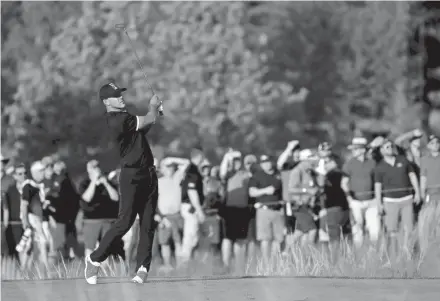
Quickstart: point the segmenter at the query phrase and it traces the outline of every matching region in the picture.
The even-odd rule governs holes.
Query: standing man
[[[412,164],[403,156],[396,155],[396,151],[394,143],[387,139],[381,147],[381,152],[383,159],[376,167],[374,172],[375,190],[375,201],[380,211],[385,210],[385,223],[388,236],[390,242],[389,246],[392,260],[397,254],[397,235],[399,231],[399,219],[405,231],[405,241],[402,245],[407,246],[408,240],[408,235],[412,232],[414,223],[413,208],[413,203],[420,204],[420,191],[417,177]]]
[[[377,163],[372,159],[367,159],[367,140],[363,137],[354,137],[349,148],[352,152],[353,157],[346,162],[343,167],[343,174],[341,186],[346,195],[353,219],[352,233],[354,242],[357,248],[362,245],[364,236],[364,224],[371,242],[376,243],[378,239],[380,231],[380,216],[374,201],[374,169]]]
[[[284,230],[285,226],[284,219],[283,206],[276,203],[282,200],[282,184],[280,175],[276,171],[275,166],[268,155],[261,155],[260,160],[261,170],[257,171],[252,177],[249,182],[249,196],[256,199],[255,207],[256,209],[256,232],[257,240],[261,242],[261,251],[263,255],[264,264],[268,264],[271,253],[274,254],[280,252],[280,247],[284,237]]]
[[[162,176],[158,180],[159,197],[158,201],[157,220],[159,221],[158,238],[164,265],[162,270],[167,271],[172,270],[171,257],[171,241],[174,242],[175,248],[175,253],[179,256],[181,249],[181,243],[182,241],[180,231],[183,226],[183,222],[180,214],[181,206],[181,188],[180,184],[183,178],[184,169],[180,168],[177,162],[173,162],[171,158],[166,158],[160,163]]]
[[[251,216],[251,212],[248,207],[249,203],[249,182],[251,175],[245,168],[242,168],[240,152],[227,152],[222,160],[221,167],[223,177],[222,179],[226,187],[226,198],[221,212],[224,222],[224,237],[222,243],[222,257],[223,263],[226,268],[230,268],[230,261],[231,253],[233,252],[237,264],[244,265],[246,246],[248,235],[248,229]]]
[[[440,140],[438,136],[430,135],[428,139],[428,143],[427,147],[430,152],[421,158],[421,193],[422,200],[424,200],[427,202],[435,202],[437,206],[440,202]]]
[[[7,220],[4,220],[5,232],[3,236],[2,235],[2,240],[6,240],[7,245],[3,246],[2,251],[11,256],[19,260],[19,255],[16,250],[16,246],[20,241],[23,231],[20,219],[21,186],[26,178],[26,169],[24,164],[19,164],[15,166],[13,176],[15,180],[14,185],[7,186],[5,192],[2,196],[2,201],[8,213]]]
[[[194,249],[197,245],[199,240],[198,233],[199,235],[199,225],[205,221],[205,214],[202,207],[202,203],[204,199],[203,188],[203,178],[199,170],[199,167],[202,163],[204,159],[204,155],[202,151],[198,149],[192,149],[190,162],[186,169],[184,178],[181,184],[182,198],[181,214],[184,220],[183,230],[182,247],[181,253],[180,255],[181,263],[185,263],[189,261]]]
[[[43,182],[44,178],[45,167],[41,161],[36,161],[31,166],[31,179],[26,179],[23,183],[20,215],[22,221],[23,229],[32,228],[33,236],[39,247],[40,259],[47,268],[49,265],[47,249],[49,241],[50,232],[44,231],[44,223],[47,223],[49,218],[47,209],[48,203],[46,200],[45,190]]]
[[[425,204],[420,213],[420,220],[425,221],[425,222],[418,223],[419,243],[422,254],[426,251],[431,242],[437,238],[436,227],[437,220],[432,218],[432,216],[437,216],[440,211],[440,138],[431,134],[428,138],[428,142],[427,147],[429,152],[421,158],[421,184],[420,182],[421,189],[421,197]]]
[[[283,152],[279,157],[277,163],[277,168],[281,175],[283,190],[283,200],[286,201],[285,209],[286,231],[286,236],[291,236],[295,230],[295,226],[296,220],[292,208],[292,202],[286,202],[290,199],[289,188],[289,180],[292,170],[298,166],[300,153],[301,152],[300,145],[298,140],[294,140],[289,142],[286,148]]]
[[[120,188],[120,202],[118,218],[102,239],[97,249],[86,258],[85,279],[90,284],[96,284],[100,265],[110,254],[112,245],[123,237],[133,224],[138,213],[140,217],[140,238],[137,250],[137,275],[131,280],[137,283],[144,283],[148,275],[152,257],[152,248],[155,230],[154,215],[157,207],[158,193],[158,181],[152,152],[145,135],[156,121],[162,104],[157,95],[153,95],[149,104],[149,112],[143,116],[135,116],[127,112],[125,102],[121,94],[127,89],[120,88],[112,82],[101,87],[99,95],[106,108],[106,115],[110,133],[112,140],[116,143],[121,160]]]
[[[298,240],[302,246],[308,244],[313,244],[315,241],[317,233],[317,223],[318,217],[316,213],[317,202],[321,192],[317,182],[317,175],[313,170],[316,160],[314,160],[312,151],[309,149],[303,149],[300,153],[300,162],[290,173],[288,187],[289,198],[287,200],[291,202],[294,208],[293,212],[296,222],[293,234],[289,234],[286,242],[287,244],[286,249],[291,248]]]
[[[115,216],[115,206],[119,199],[118,191],[105,176],[102,171],[97,160],[92,160],[87,163],[87,172],[88,176],[80,183],[79,190],[81,197],[81,206],[84,212],[83,228],[85,249],[85,254],[87,258],[95,248],[97,243],[102,239],[105,234],[111,227],[111,223]]]
[[[8,204],[8,192],[9,188],[15,185],[15,181],[11,176],[6,174],[6,166],[9,162],[9,158],[4,157],[1,153],[1,171],[0,169],[1,175],[1,215],[2,220],[1,229],[1,236],[2,246],[1,251],[2,255],[7,255],[6,252],[8,248],[6,243],[5,236],[6,230],[9,226],[10,216],[10,210]]]
[[[80,207],[80,197],[73,184],[68,173],[65,162],[59,160],[54,163],[54,172],[55,178],[54,185],[58,187],[59,193],[58,202],[53,206],[58,207],[57,210],[64,210],[65,216],[65,235],[64,233],[65,243],[63,251],[63,255],[67,258],[71,259],[75,258],[75,251],[78,246],[77,235],[75,223]]]

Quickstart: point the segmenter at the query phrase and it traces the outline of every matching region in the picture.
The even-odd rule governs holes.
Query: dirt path
[[[159,301],[216,301],[235,300],[270,301],[330,301],[334,300],[341,301],[411,301],[415,300],[436,301],[440,299],[440,280],[363,280],[308,278],[267,278],[193,279],[189,280],[180,278],[168,279],[153,278],[148,284],[138,285],[130,283],[125,279],[108,278],[100,280],[102,283],[94,286],[86,285],[83,279],[43,281],[10,281],[2,282],[1,301],[46,301],[51,300],[80,301],[84,300],[101,301],[142,301],[146,300]]]

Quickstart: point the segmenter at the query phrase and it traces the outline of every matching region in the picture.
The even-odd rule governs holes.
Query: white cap
[[[45,169],[45,165],[40,161],[35,161],[31,166],[30,171],[31,169],[31,172],[37,171],[41,171]]]
[[[312,156],[313,158],[313,152],[309,149],[304,149],[299,152],[299,160],[306,160],[311,158]]]

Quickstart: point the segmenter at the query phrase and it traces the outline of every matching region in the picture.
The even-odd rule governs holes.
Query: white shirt
[[[159,212],[163,215],[167,215],[176,214],[180,212],[181,202],[181,194],[180,177],[162,177],[158,179],[158,187],[159,191],[158,206]]]

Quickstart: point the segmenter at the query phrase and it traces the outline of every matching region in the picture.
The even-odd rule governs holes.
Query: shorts
[[[54,227],[51,227],[51,231],[54,247],[55,250],[58,250],[65,246],[66,240],[66,224],[62,223],[55,223]]]
[[[201,224],[199,229],[201,233],[201,239],[207,240],[210,244],[219,244],[221,240],[220,233],[221,228],[220,227],[220,218],[217,214],[212,216],[206,216],[205,221]]]
[[[111,227],[111,220],[105,219],[84,219],[83,234],[84,244],[86,249],[93,250],[96,248],[96,244]]]
[[[158,243],[161,245],[167,245],[171,242],[169,241],[172,240],[176,243],[181,243],[181,232],[183,228],[183,219],[180,214],[172,214],[174,215],[169,215],[165,216],[172,226],[166,228],[163,224],[159,224],[157,232],[158,238]]]
[[[249,208],[230,207],[225,207],[222,209],[223,225],[223,232],[225,238],[233,241],[238,240],[244,240],[248,238],[249,223],[251,219]]]
[[[402,226],[408,230],[406,231],[412,231],[414,224],[414,214],[413,199],[407,201],[395,202],[391,202],[385,201],[384,204],[385,217],[384,218],[385,225],[388,232],[395,232],[399,231],[399,220],[401,220]]]
[[[300,206],[297,210],[293,212],[294,217],[296,218],[295,229],[296,230],[303,233],[307,233],[313,230],[317,230],[318,226],[318,224],[315,220],[313,216],[310,212],[311,208],[304,206]]]
[[[273,240],[281,243],[284,239],[284,235],[285,223],[283,210],[279,210],[265,209],[261,208],[256,210],[256,236],[258,241],[271,241]]]
[[[256,220],[255,216],[252,216],[249,221],[248,226],[248,231],[247,240],[250,241],[256,241]]]
[[[330,241],[334,241],[340,239],[342,229],[346,225],[349,220],[349,211],[345,210],[341,207],[332,207],[326,209],[327,213],[324,217],[320,218],[320,228],[324,230],[328,234]]]
[[[44,245],[47,243],[48,239],[43,229],[43,223],[46,222],[41,216],[36,215],[32,213],[28,213],[28,218],[29,224],[33,231],[32,240],[40,244],[40,245]]]

